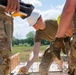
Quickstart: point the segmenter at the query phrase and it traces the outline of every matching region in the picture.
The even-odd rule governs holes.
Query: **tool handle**
[[[31,4],[27,4],[23,2],[20,2],[20,13],[22,13],[22,14],[21,18],[24,19],[31,15],[32,12],[34,8],[35,7]],[[6,7],[7,5],[7,0],[0,0],[0,6],[2,7]]]

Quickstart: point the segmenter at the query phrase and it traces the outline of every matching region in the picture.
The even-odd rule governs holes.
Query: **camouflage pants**
[[[58,59],[56,60],[55,59],[57,57],[52,53],[53,47],[53,45],[50,46],[50,47],[46,49],[43,55],[41,62],[39,66],[39,71],[40,75],[48,75],[49,70],[50,66],[53,61],[54,60],[56,61],[60,68],[63,68],[62,67],[62,64],[61,67],[60,66],[59,64],[58,61],[60,62],[61,62],[61,59],[60,61]],[[65,47],[67,51],[63,53],[69,54],[68,53],[70,48],[69,43],[69,41],[68,41],[64,44],[66,44]]]
[[[11,37],[12,39],[12,34],[13,30],[12,27],[13,29],[12,22],[13,21],[11,17],[7,16],[4,12],[3,14],[0,10],[0,75],[8,75],[10,62],[11,48],[11,39],[12,41]]]
[[[49,69],[52,62],[53,62],[53,59],[56,58],[53,56],[52,51],[53,49],[52,49],[52,46],[50,46],[49,48],[47,48],[44,53],[40,65],[39,65],[39,73],[40,73],[40,75],[48,75]],[[50,48],[51,47],[51,48]]]
[[[70,68],[69,66],[70,69],[69,74],[72,75],[76,75],[76,34],[74,34],[71,39],[72,39],[71,42],[71,48],[70,61],[70,66],[69,64]]]

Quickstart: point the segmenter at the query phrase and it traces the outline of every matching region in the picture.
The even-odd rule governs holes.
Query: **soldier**
[[[59,24],[58,30],[56,35],[56,38],[54,42],[53,52],[55,54],[55,56],[57,56],[60,59],[60,51],[64,45],[64,43],[63,43],[63,38],[68,28],[71,26],[71,22],[73,21],[74,22],[74,31],[72,37],[73,40],[71,41],[71,54],[70,54],[70,57],[71,57],[71,63],[70,63],[70,72],[69,73],[70,75],[75,75],[76,74],[76,64],[75,63],[76,63],[76,20],[75,20],[75,16],[74,13],[76,13],[76,0],[66,0],[66,2],[63,9],[63,12],[62,11],[61,18],[60,18],[60,23]],[[59,45],[56,45],[58,43]],[[74,18],[73,17],[74,16]],[[60,46],[61,45],[61,46]]]
[[[6,0],[8,1],[7,6],[5,9],[1,7],[0,8],[0,75],[8,75],[9,71],[10,62],[11,48],[12,39],[13,29],[13,19],[10,14],[8,15],[7,16],[7,12],[11,13],[12,12],[18,12],[19,10],[19,1],[17,0]],[[0,0],[0,1],[1,1],[2,0]]]
[[[47,41],[53,42],[55,38],[56,33],[55,35],[56,31],[57,32],[58,25],[56,20],[49,20],[51,19],[47,20],[43,21],[43,20],[39,12],[34,12],[36,11],[32,12],[32,14],[27,18],[29,25],[34,27],[36,30],[35,40],[34,44],[33,53],[34,54],[32,58],[30,59],[29,60],[26,66],[24,66],[21,68],[23,73],[27,73],[26,72],[28,73],[25,75],[29,75],[28,72],[28,71],[30,67],[34,62],[35,60],[38,56],[39,51],[40,47],[40,43],[42,39],[49,40]],[[46,75],[48,74],[48,71],[51,64],[54,58],[55,59],[55,57],[52,53],[52,46],[53,48],[52,44],[48,49],[45,50],[47,51],[45,51],[43,56],[45,56],[42,58],[46,58],[45,59],[43,59],[41,60],[44,61],[44,64],[42,64],[43,62],[41,63],[42,65],[41,64],[39,69],[41,70],[39,70],[41,74],[42,75],[42,73],[43,71],[44,73],[43,74]],[[62,60],[60,60],[56,59],[58,62],[57,62],[60,68],[62,68]],[[71,32],[72,28],[71,26],[70,28],[66,31],[70,31],[68,30],[70,29]],[[72,33],[68,34],[68,33],[69,32],[66,33],[69,37],[71,34]],[[48,60],[49,61],[45,60],[46,59],[47,55],[48,55],[48,59],[47,57]],[[65,52],[63,48],[64,54]]]
[[[76,22],[76,14],[75,12],[73,19],[74,25],[74,29],[73,34],[71,38],[71,46],[70,59],[70,65],[69,69],[70,69],[68,73],[71,75],[76,75],[76,24],[75,26]]]

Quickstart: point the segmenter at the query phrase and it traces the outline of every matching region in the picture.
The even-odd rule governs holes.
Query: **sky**
[[[49,19],[57,19],[58,15],[62,14],[61,13],[66,0],[21,0],[26,3],[30,3],[34,5],[35,9],[33,10],[39,11],[41,13],[42,17],[44,20]],[[14,17],[14,29],[13,36],[14,36],[18,39],[25,39],[27,35],[30,31],[35,31],[35,29],[34,28],[29,26],[27,19],[22,19],[19,17]],[[59,2],[58,3],[58,1],[59,1]]]

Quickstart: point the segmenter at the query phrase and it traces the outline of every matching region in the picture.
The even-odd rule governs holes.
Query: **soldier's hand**
[[[18,72],[18,74],[28,74],[28,68],[25,66],[24,66],[20,68]]]
[[[63,38],[56,38],[53,45],[53,52],[56,57],[60,60],[61,59],[60,55],[61,49],[64,50],[65,49],[64,44]]]
[[[6,11],[9,12],[19,12],[20,8],[20,5],[19,0],[7,0],[7,4]]]

